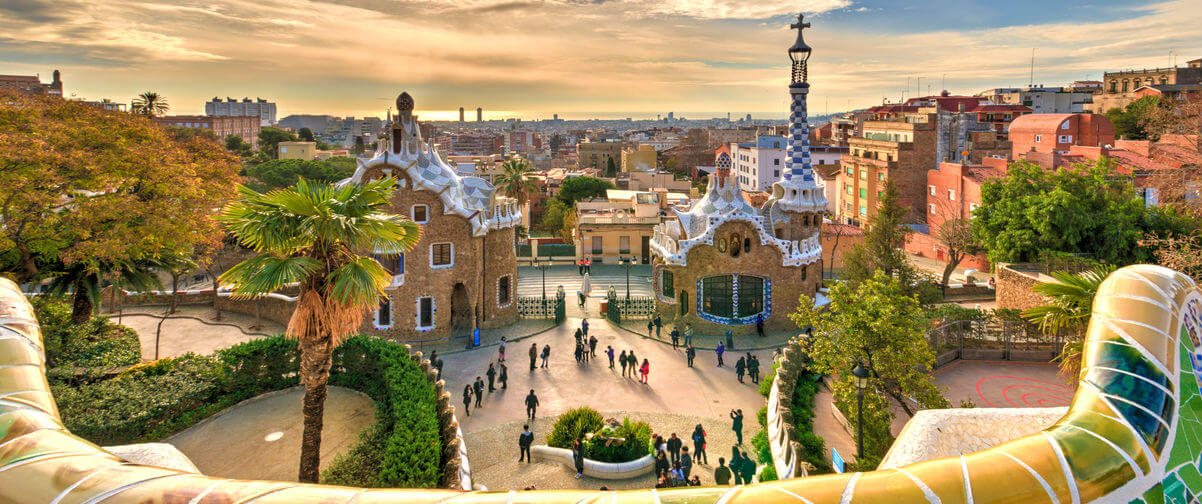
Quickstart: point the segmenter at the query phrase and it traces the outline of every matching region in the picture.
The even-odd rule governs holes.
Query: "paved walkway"
[[[214,310],[208,305],[183,305],[164,322],[158,342],[160,358],[180,356],[190,352],[205,355],[236,344],[274,334],[282,333],[285,328],[280,324],[264,319],[259,320],[259,329],[251,329],[255,324],[255,317],[223,310],[221,322],[214,319]],[[118,321],[136,331],[140,339],[143,362],[155,359],[156,332],[164,307],[127,307],[120,317],[115,313],[106,313],[114,322]]]
[[[591,266],[590,283],[590,298],[604,298],[611,285],[620,295],[624,295],[627,287],[627,266],[612,264],[599,264]],[[561,264],[547,267],[545,273],[545,284],[548,297],[552,297],[559,286],[563,286],[569,300],[569,304],[574,304],[577,291],[581,290],[583,276],[579,274],[577,266]],[[541,296],[543,291],[543,273],[537,268],[530,266],[518,266],[518,276],[517,295],[521,297],[532,297]],[[651,277],[652,269],[650,265],[632,265],[629,270],[629,287],[632,296],[649,296],[653,295]]]
[[[782,332],[767,332],[764,337],[752,336],[734,336],[733,340],[735,349],[739,351],[773,349],[783,347],[792,338],[798,335],[800,331]],[[666,320],[658,336],[653,331],[648,334],[647,325],[647,319],[633,319],[622,322],[621,328],[626,331],[632,332],[642,337],[662,342],[671,345],[671,339],[669,335],[671,331],[671,324]],[[699,353],[703,350],[714,351],[719,341],[725,342],[725,334],[703,334],[695,332],[693,338],[693,346]],[[683,334],[679,340],[679,346],[684,346]]]
[[[971,399],[977,407],[988,408],[1038,407],[1068,406],[1075,391],[1074,385],[1060,376],[1058,366],[1050,363],[1019,362],[967,361],[961,360],[938,370],[934,376],[936,384],[947,387],[946,396],[956,407],[962,399]]]
[[[297,481],[302,427],[301,403],[304,391],[298,387],[279,393],[260,396],[186,430],[166,440],[188,456],[203,474],[219,477],[284,481]],[[325,405],[320,467],[324,470],[335,457],[353,446],[362,430],[374,423],[375,408],[372,401],[365,395],[339,387],[330,387]]]

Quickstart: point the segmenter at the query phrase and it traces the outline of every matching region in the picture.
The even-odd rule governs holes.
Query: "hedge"
[[[111,368],[138,364],[141,360],[141,348],[136,332],[125,326],[117,324],[104,317],[95,317],[80,326],[71,322],[71,305],[56,298],[37,297],[32,300],[42,333],[48,364],[53,367],[88,368]]]
[[[136,366],[111,379],[72,387],[60,383],[51,386],[66,426],[75,434],[101,445],[122,444],[159,440],[180,431],[236,403],[272,391],[298,386],[299,349],[295,340],[276,336],[242,343],[216,352],[211,356],[183,355]],[[403,345],[373,337],[357,336],[348,339],[334,351],[330,384],[358,390],[376,401],[376,424],[360,435],[359,442],[345,455],[332,462],[323,477],[327,481],[355,486],[428,488],[437,487],[444,463],[434,388]]]
[[[814,474],[824,474],[834,472],[825,459],[825,443],[822,437],[813,432],[813,408],[814,398],[817,393],[821,375],[806,371],[799,373],[792,397],[791,410],[794,420],[794,426],[799,437],[798,441],[803,449],[805,461],[813,465],[815,469]],[[766,399],[769,395],[779,364],[775,361],[761,381],[759,390]],[[766,423],[766,406],[757,415],[759,422],[763,427]]]

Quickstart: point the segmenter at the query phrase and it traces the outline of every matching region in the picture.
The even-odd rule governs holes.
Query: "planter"
[[[585,458],[584,463],[584,475],[600,479],[613,480],[627,479],[654,473],[655,459],[649,454],[633,461],[617,463],[607,463]],[[531,453],[532,457],[553,462],[563,463],[570,468],[574,469],[575,465],[572,451],[568,449],[558,448],[543,445],[536,445],[531,447]]]

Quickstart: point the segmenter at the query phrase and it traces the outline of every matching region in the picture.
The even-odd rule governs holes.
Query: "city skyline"
[[[10,20],[0,31],[0,73],[48,76],[54,69],[62,69],[66,95],[123,102],[148,89],[166,96],[177,114],[203,113],[203,103],[214,97],[262,97],[280,104],[280,115],[382,116],[399,90],[408,90],[417,100],[416,112],[427,120],[457,120],[459,107],[484,109],[485,119],[610,118],[650,118],[670,112],[693,120],[724,116],[784,119],[788,59],[780,48],[790,40],[789,23],[797,9],[805,10],[815,26],[806,36],[817,49],[811,61],[810,111],[816,115],[949,90],[957,95],[1032,83],[1054,86],[1099,77],[1107,70],[1164,66],[1202,57],[1201,12],[1187,0],[1138,4],[1103,1],[1051,9],[1046,3],[1024,0],[1000,7],[978,0],[953,11],[941,0],[906,6],[874,1],[820,0],[805,2],[718,0],[614,0],[609,2],[448,0],[421,3],[383,0],[221,0],[206,3],[109,1],[102,4],[38,1],[0,5],[0,13]]]

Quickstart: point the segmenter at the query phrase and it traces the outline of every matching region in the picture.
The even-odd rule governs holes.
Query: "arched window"
[[[675,288],[674,285],[674,274],[670,271],[664,268],[661,272],[661,276],[660,291],[662,296],[670,299],[674,297]]]
[[[381,330],[390,328],[392,325],[392,319],[391,300],[389,296],[384,296],[380,298],[378,307],[374,318],[375,328]]]
[[[744,253],[750,253],[751,243],[751,239],[749,238],[744,238],[743,243],[743,249]]]
[[[769,302],[768,295],[767,280],[763,277],[748,275],[716,275],[702,278],[699,284],[699,307],[704,318],[722,323],[748,323],[753,318],[765,313]]]
[[[510,302],[510,276],[503,276],[498,280],[497,301],[498,306],[507,306]]]
[[[731,236],[729,246],[729,253],[732,258],[737,258],[742,250],[741,241],[740,236],[736,233]]]

